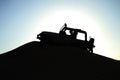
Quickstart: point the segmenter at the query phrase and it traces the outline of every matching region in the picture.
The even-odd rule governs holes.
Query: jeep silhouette
[[[59,33],[50,32],[46,31],[44,31],[37,35],[37,39],[38,39],[44,44],[60,45],[69,46],[80,47],[78,48],[84,49],[90,52],[91,53],[93,53],[93,48],[95,47],[94,44],[94,38],[90,38],[89,42],[87,39],[87,32],[80,29],[76,29],[67,27],[67,24],[65,23],[59,32]],[[84,40],[78,39],[77,40],[77,35],[78,33],[82,33],[86,36],[84,36],[85,39]],[[70,35],[68,35],[67,36],[66,31],[69,31]]]

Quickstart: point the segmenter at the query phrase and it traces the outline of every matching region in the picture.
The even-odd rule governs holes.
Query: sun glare
[[[86,14],[83,12],[76,10],[57,10],[59,11],[50,12],[52,13],[47,13],[43,19],[39,21],[39,25],[37,25],[39,29],[36,30],[40,30],[37,32],[39,33],[41,29],[41,31],[46,31],[59,32],[60,28],[62,27],[64,23],[67,23],[68,27],[76,28],[81,29],[87,31],[88,35],[87,39],[88,37],[88,41],[90,36],[91,37],[95,38],[95,44],[96,48],[94,50],[95,53],[102,53],[103,56],[105,52],[103,51],[107,49],[101,45],[103,44],[101,43],[105,42],[101,39],[103,39],[103,36],[101,32],[102,32],[100,26],[101,25],[97,25],[100,23],[97,23],[94,19],[93,17],[88,14]],[[104,49],[101,49],[102,48]]]
[[[60,28],[61,28],[64,23],[67,23],[69,27],[71,27],[85,30],[92,36],[91,34],[95,32],[97,34],[98,34],[100,30],[98,25],[97,24],[92,18],[93,17],[91,17],[84,13],[79,11],[71,10],[73,11],[69,10],[61,10],[51,13],[47,14],[44,18],[44,19],[40,21],[40,23],[39,28],[43,30],[54,31],[54,32],[58,32]]]

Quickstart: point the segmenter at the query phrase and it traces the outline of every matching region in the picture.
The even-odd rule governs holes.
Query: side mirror
[[[40,39],[40,34],[38,34],[37,37],[37,39],[41,40]]]

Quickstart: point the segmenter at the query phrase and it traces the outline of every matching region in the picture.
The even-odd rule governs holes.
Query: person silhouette
[[[79,32],[72,30],[70,30],[70,34],[72,35],[70,35],[72,39],[76,39],[77,37],[77,33]]]
[[[89,50],[92,54],[93,52],[93,48],[95,47],[94,44],[94,38],[90,38],[89,45],[88,44]]]

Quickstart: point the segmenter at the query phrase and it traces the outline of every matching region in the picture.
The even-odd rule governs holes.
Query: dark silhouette
[[[90,48],[88,48],[91,53],[93,53],[93,48],[96,47],[92,44],[94,44],[94,38],[90,38],[89,45],[88,47]]]
[[[64,46],[47,45],[43,47],[43,46],[42,42],[30,42],[9,52],[0,55],[0,75],[2,79],[2,76],[4,80],[8,79],[11,80],[26,80],[30,79],[35,80],[39,80],[43,78],[46,79],[61,79],[65,78],[68,79],[80,79],[87,80],[88,78],[91,80],[106,80],[109,78],[113,79],[114,80],[116,78],[119,78],[119,75],[117,76],[118,73],[120,73],[120,62],[116,60],[95,54],[96,53],[90,54],[89,53],[89,52],[80,48],[78,48],[70,46]]]
[[[0,79],[5,80],[42,80],[43,77],[45,80],[52,79],[71,79],[76,80],[74,79],[91,80],[108,80],[109,78],[113,80],[114,80],[117,78],[119,80],[120,66],[120,61],[119,61],[99,55],[95,53],[90,54],[92,50],[88,51],[93,47],[88,48],[90,47],[88,46],[93,46],[94,40],[95,39],[91,38],[90,41],[84,40],[83,41],[75,39],[71,39],[69,35],[62,35],[61,32],[59,34],[50,32],[42,32],[41,34],[37,35],[37,38],[41,40],[40,41],[36,41],[30,42],[19,47],[13,50],[6,53],[0,55]],[[84,48],[80,48],[84,46],[85,47],[87,46],[88,49]],[[84,34],[87,35],[87,33]],[[87,44],[86,45],[86,46],[83,45]],[[66,31],[61,31],[64,32]]]
[[[77,35],[77,31],[71,30],[70,29],[71,37],[72,39],[76,39]]]
[[[67,26],[66,22],[61,29],[59,33],[62,35],[66,35],[65,31],[66,31]]]
[[[93,48],[95,47],[94,44],[94,39],[92,38],[90,38],[90,41],[87,41],[87,32],[80,29],[76,29],[67,27],[67,26],[66,22],[61,29],[58,35],[58,33],[49,32],[45,32],[45,31],[41,33],[38,35],[37,36],[38,39],[45,43],[54,44],[65,45],[77,47],[82,48],[89,51],[89,52],[93,53]],[[79,33],[83,33],[85,36],[85,40],[81,40],[77,39],[77,34]],[[69,30],[70,34],[71,35],[67,35],[66,33],[66,30]]]

